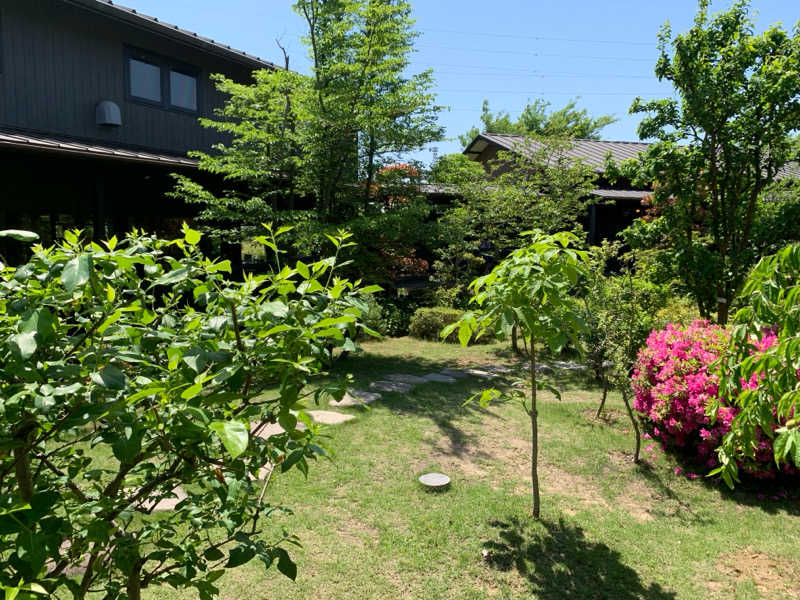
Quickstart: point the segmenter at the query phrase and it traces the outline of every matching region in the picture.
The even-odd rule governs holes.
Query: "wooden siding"
[[[222,104],[224,98],[215,89],[208,75],[220,72],[239,81],[249,81],[250,66],[202,52],[174,40],[59,0],[3,0],[0,4],[0,126],[121,146],[182,155],[193,149],[208,149],[223,138],[217,132],[202,128],[197,121],[200,116],[211,116],[213,108]],[[197,68],[200,72],[198,83],[199,115],[144,104],[127,98],[125,78],[126,65],[125,56],[127,47],[138,48]],[[101,100],[111,100],[119,105],[122,115],[122,127],[99,126],[95,124],[95,107]]]

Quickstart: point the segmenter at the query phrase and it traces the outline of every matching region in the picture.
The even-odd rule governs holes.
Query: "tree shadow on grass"
[[[409,393],[382,392],[381,404],[400,414],[411,414],[430,419],[447,438],[449,447],[444,453],[460,457],[472,447],[473,436],[464,431],[456,422],[466,420],[478,421],[488,417],[503,419],[490,407],[482,407],[478,402],[464,403],[473,395],[489,388],[508,389],[512,382],[511,377],[499,376],[492,380],[473,376],[452,383],[429,383],[416,385]],[[354,389],[368,390],[371,382],[381,380],[390,374],[397,373],[421,376],[430,373],[437,373],[446,368],[463,368],[455,357],[451,360],[428,359],[416,356],[407,358],[394,356],[388,357],[371,354],[352,355],[337,365],[336,373],[352,373],[354,377]],[[492,405],[502,404],[506,400],[498,399]]]
[[[557,600],[572,599],[578,600],[597,599],[631,600],[635,599],[662,600],[675,599],[675,593],[664,590],[658,583],[644,584],[635,570],[621,562],[619,553],[604,544],[588,541],[582,528],[566,523],[561,519],[557,522],[531,520],[523,522],[513,517],[506,522],[496,521],[489,523],[498,530],[498,539],[484,543],[485,560],[492,567],[501,571],[515,570],[531,584],[531,592],[536,598]]]
[[[654,515],[672,519],[677,519],[689,525],[710,525],[715,523],[713,518],[699,514],[692,508],[691,502],[678,495],[662,477],[659,472],[646,462],[641,462],[640,464],[634,465],[638,474],[662,497],[670,501],[673,509],[668,511],[655,507],[648,510]]]

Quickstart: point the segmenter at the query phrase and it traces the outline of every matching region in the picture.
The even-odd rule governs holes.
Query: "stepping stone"
[[[315,422],[327,425],[335,425],[355,419],[356,418],[352,415],[345,414],[332,411],[318,410],[313,411],[307,411],[307,413]]]
[[[407,383],[387,381],[376,381],[369,384],[370,389],[385,392],[409,393],[413,389],[413,385]]]
[[[178,503],[188,497],[186,493],[179,485],[173,489],[174,498],[166,497],[156,503],[151,500],[147,500],[142,504],[142,508],[148,511],[159,511],[174,510]]]
[[[428,374],[423,378],[427,381],[437,383],[445,383],[450,384],[455,383],[458,381],[453,377],[439,373],[434,373],[432,374]]]
[[[553,361],[551,366],[558,368],[568,370],[574,370],[579,371],[586,370],[587,366],[571,361]]]
[[[381,399],[381,394],[375,392],[357,391],[350,391],[344,395],[341,401],[332,401],[328,403],[332,407],[351,407],[368,405]]]
[[[386,376],[386,379],[395,382],[405,383],[415,385],[423,384],[428,381],[423,377],[418,376],[409,374],[391,374]]]
[[[256,435],[261,438],[266,439],[270,437],[284,433],[286,431],[277,423],[272,423],[264,426]],[[298,422],[295,429],[303,431],[307,429],[306,425],[300,422]],[[251,429],[255,430],[257,424],[253,424]]]
[[[440,374],[448,376],[457,379],[462,379],[469,378],[470,374],[463,370],[454,369],[446,368],[441,371]]]
[[[498,375],[484,370],[476,369],[467,369],[464,371],[470,375],[483,378],[487,378],[489,379],[498,377]]]
[[[502,365],[484,365],[477,368],[481,370],[497,374],[506,374],[513,373],[515,369]]]

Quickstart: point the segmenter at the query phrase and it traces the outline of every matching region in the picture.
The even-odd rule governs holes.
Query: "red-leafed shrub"
[[[729,340],[729,332],[700,319],[686,327],[670,324],[662,331],[653,331],[639,354],[632,381],[635,394],[634,408],[641,414],[653,438],[660,441],[667,449],[678,450],[690,459],[710,469],[718,465],[716,450],[737,412],[736,408],[727,405],[724,399],[715,423],[707,414],[708,403],[718,396],[718,379],[710,367],[722,354]],[[743,470],[756,477],[771,477],[776,473],[771,438],[759,432],[758,449],[753,460],[741,465]],[[775,345],[776,339],[773,333],[767,332],[755,344],[759,351]],[[757,387],[755,379],[744,384],[749,387]]]

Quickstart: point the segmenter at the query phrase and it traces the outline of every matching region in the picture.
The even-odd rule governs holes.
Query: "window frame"
[[[202,70],[195,66],[159,54],[133,47],[125,47],[123,61],[125,93],[126,100],[131,102],[165,110],[190,115],[201,115],[202,100],[201,79]],[[159,68],[161,89],[161,101],[157,102],[152,100],[134,95],[131,88],[130,60],[136,60],[150,64]],[[196,83],[196,109],[190,109],[172,104],[171,75],[172,71],[194,78]]]

